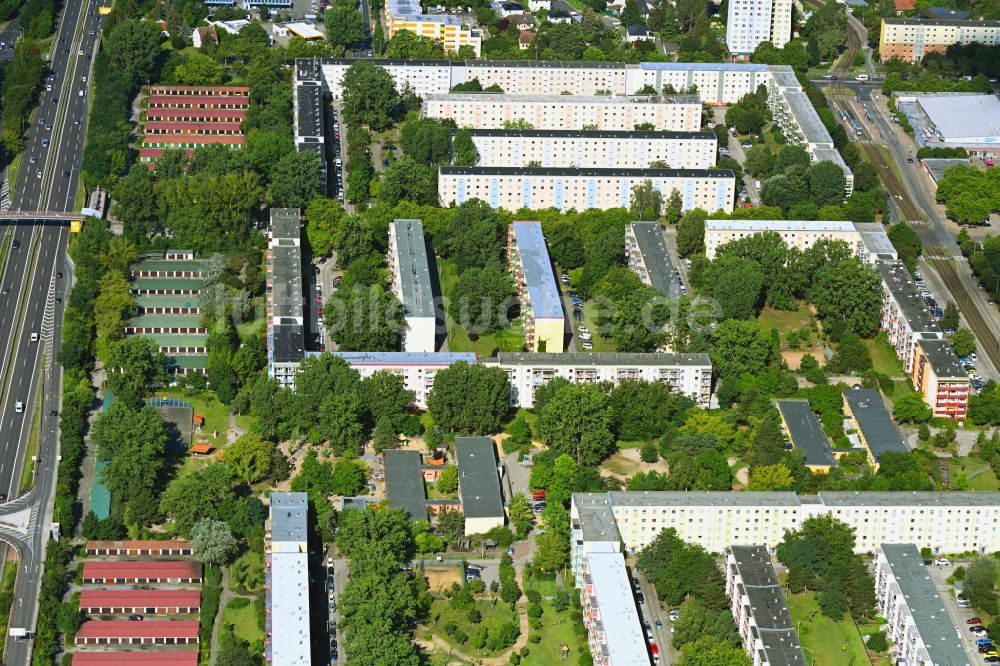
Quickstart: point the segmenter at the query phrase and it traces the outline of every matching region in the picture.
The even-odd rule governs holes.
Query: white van
[[[855,77],[857,81],[861,82],[865,82],[869,80],[869,76],[866,74],[860,74]]]
[[[33,343],[37,343],[39,339],[39,334],[36,332],[32,332],[30,338],[31,342]]]
[[[15,405],[15,409],[16,413],[22,413],[24,410],[24,405],[22,401],[16,401]]]

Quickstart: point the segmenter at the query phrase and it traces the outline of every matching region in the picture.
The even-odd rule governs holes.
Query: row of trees
[[[0,140],[9,160],[24,148],[23,138],[30,121],[31,110],[36,105],[47,67],[42,59],[38,43],[27,39],[22,39],[15,42],[13,59],[4,63],[2,68],[3,78],[2,92],[3,110],[1,115],[3,130]]]

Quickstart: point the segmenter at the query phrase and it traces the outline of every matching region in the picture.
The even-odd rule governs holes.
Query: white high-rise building
[[[791,37],[792,0],[731,0],[729,4],[726,42],[731,54],[736,57],[749,56],[761,42],[770,41],[778,48],[783,48]]]

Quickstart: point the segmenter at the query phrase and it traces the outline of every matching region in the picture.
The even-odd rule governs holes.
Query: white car
[[[578,327],[578,331],[581,333],[589,333],[589,331],[588,327],[582,325]]]
[[[593,344],[590,342],[583,342],[582,344],[582,348],[587,351],[589,351],[593,349]]]
[[[592,340],[592,335],[588,333],[583,333],[579,336],[584,342]]]

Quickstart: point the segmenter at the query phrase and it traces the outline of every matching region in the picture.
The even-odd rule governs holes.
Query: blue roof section
[[[763,64],[741,63],[693,63],[671,62],[641,62],[640,67],[645,70],[672,70],[695,71],[746,71],[765,72],[769,70],[769,66]]]
[[[329,352],[345,360],[349,365],[450,365],[456,362],[463,361],[474,364],[478,361],[475,352],[362,352]]]
[[[511,223],[515,238],[525,281],[535,318],[564,318],[563,305],[553,272],[540,222],[534,221],[516,221]]]

